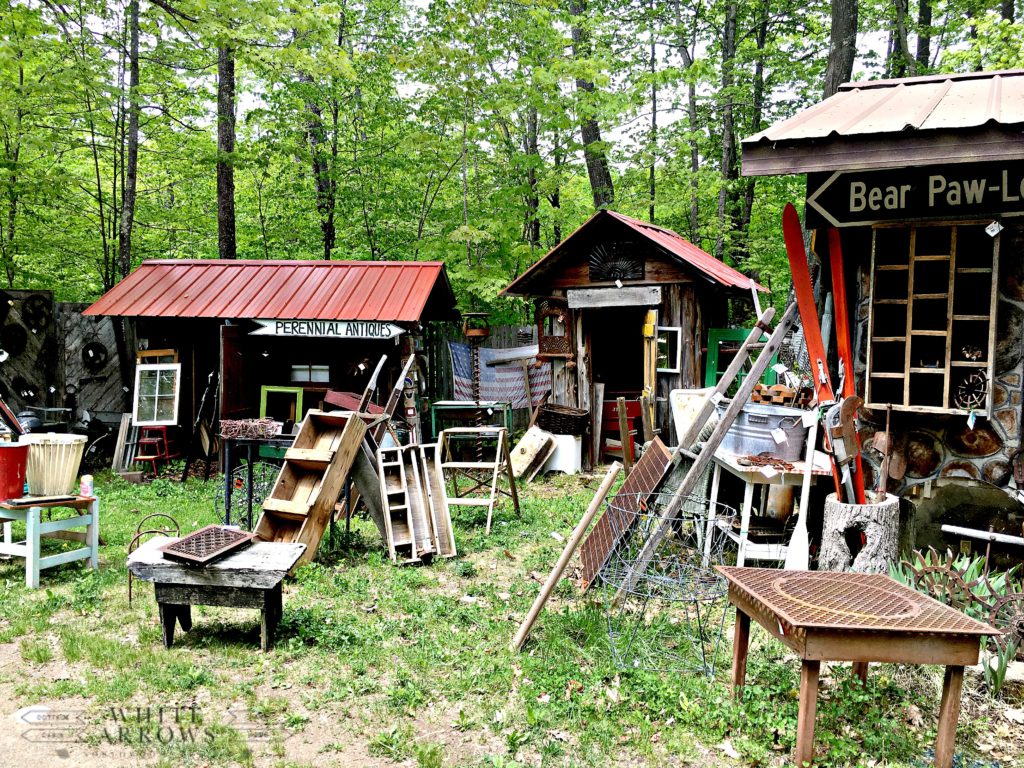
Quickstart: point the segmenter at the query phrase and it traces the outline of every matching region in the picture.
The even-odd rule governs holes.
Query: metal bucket
[[[74,487],[87,438],[83,435],[56,433],[34,433],[21,436],[19,442],[28,444],[29,448],[26,474],[30,495],[66,495],[74,492]]]

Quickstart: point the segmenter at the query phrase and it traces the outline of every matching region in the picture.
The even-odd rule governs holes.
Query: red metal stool
[[[172,451],[172,445],[168,431],[168,426],[148,426],[142,427],[141,435],[138,445],[141,446],[153,447],[155,456],[162,460],[167,460],[178,457],[180,454],[175,450]]]

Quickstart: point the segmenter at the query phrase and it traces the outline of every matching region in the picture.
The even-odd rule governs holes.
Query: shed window
[[[177,421],[181,366],[179,362],[172,364],[142,364],[137,366],[133,414],[133,423],[138,426],[176,425]]]
[[[878,226],[873,231],[871,298],[869,325],[867,404],[872,408],[892,404],[894,409],[950,413],[991,413],[995,338],[999,239],[985,233],[985,223],[950,225]]]
[[[679,373],[681,369],[681,327],[669,327],[657,326],[657,345],[656,349],[657,361],[657,371],[664,373]]]

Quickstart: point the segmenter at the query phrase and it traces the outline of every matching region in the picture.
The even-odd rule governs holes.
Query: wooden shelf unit
[[[994,369],[999,236],[991,237],[983,231],[987,222],[939,223],[915,225],[878,225],[873,229],[866,398],[868,408],[891,404],[895,410],[969,414],[970,410],[957,401],[960,393],[983,377],[986,388],[983,402],[973,411],[991,417]]]

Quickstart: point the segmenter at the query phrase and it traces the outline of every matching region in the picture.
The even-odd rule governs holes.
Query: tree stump
[[[817,569],[827,571],[850,571],[864,573],[889,573],[890,566],[899,561],[900,528],[900,515],[899,498],[889,493],[883,502],[875,504],[847,504],[838,501],[835,494],[831,494],[826,498],[821,546]]]

